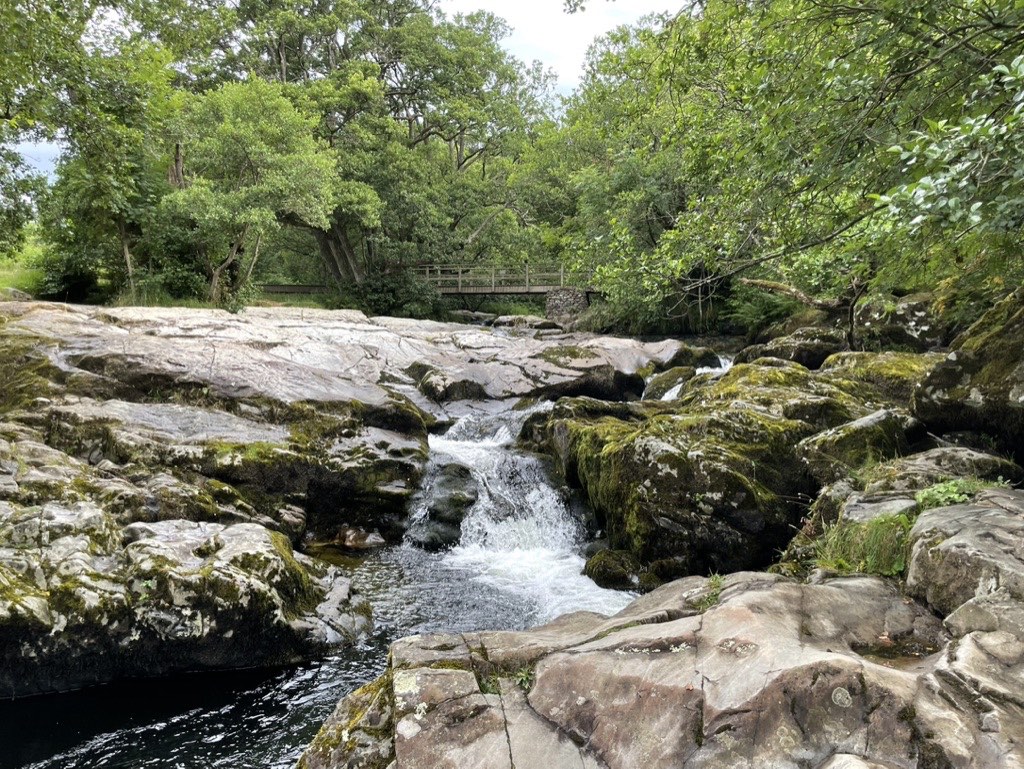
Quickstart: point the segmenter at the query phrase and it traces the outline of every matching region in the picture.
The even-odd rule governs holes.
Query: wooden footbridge
[[[473,265],[426,265],[416,268],[417,275],[442,295],[506,294],[517,295],[545,294],[574,283],[567,283],[567,275],[563,265],[527,265],[517,267],[504,267]]]
[[[563,265],[525,265],[514,267],[505,267],[474,265],[424,265],[414,268],[415,274],[442,295],[542,295],[563,287],[579,285],[578,281],[569,279],[579,277],[566,272]],[[268,285],[260,286],[268,294],[312,294],[327,293],[328,287],[319,285]]]

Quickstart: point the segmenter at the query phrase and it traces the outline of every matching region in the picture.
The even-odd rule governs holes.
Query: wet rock
[[[784,547],[800,514],[787,500],[816,493],[817,487],[794,449],[802,439],[869,413],[862,401],[831,383],[824,382],[799,364],[778,361],[772,365],[738,365],[717,379],[698,377],[690,382],[678,401],[668,404],[650,401],[612,407],[581,399],[560,401],[547,419],[543,444],[555,457],[568,482],[583,488],[613,549],[629,551],[662,579],[694,573],[726,572],[768,563],[775,551]]]
[[[563,327],[553,319],[530,315],[506,315],[497,317],[492,321],[491,326],[498,328],[505,328],[539,330],[559,330]]]
[[[223,525],[179,520],[131,524],[122,530],[111,515],[88,503],[66,506],[52,503],[36,508],[0,503],[0,688],[11,697],[66,690],[123,677],[153,676],[178,671],[289,664],[321,654],[330,647],[353,642],[369,629],[369,608],[336,570],[293,552],[286,537],[256,524]]]
[[[298,765],[306,769],[335,769],[372,756],[369,766],[415,767],[542,766],[552,769],[657,767],[887,769],[928,766],[1013,767],[1024,723],[1016,694],[1024,647],[1011,633],[974,631],[952,646],[935,616],[880,579],[857,577],[800,584],[767,574],[734,574],[715,584],[703,578],[680,579],[639,599],[613,618],[579,612],[526,632],[417,636],[394,643],[387,675],[343,701]]]
[[[460,540],[462,519],[479,498],[479,489],[470,468],[458,463],[448,463],[437,468],[425,484],[424,497],[422,504],[423,511],[420,518],[413,523],[407,534],[407,540],[425,549],[440,550],[457,544]]]
[[[996,437],[1009,449],[1018,453],[1024,442],[1024,289],[1019,289],[986,313],[970,328],[954,340],[949,354],[922,383],[914,394],[914,413],[932,430],[939,433],[959,431],[980,431]]]
[[[597,552],[588,558],[583,573],[600,586],[606,588],[647,592],[659,586],[662,582],[642,567],[638,559],[627,551],[605,549]]]
[[[24,291],[9,287],[2,287],[0,290],[0,302],[28,302],[32,301],[32,296]]]
[[[680,394],[684,385],[696,375],[696,368],[687,366],[676,366],[651,378],[646,387],[643,394],[643,400],[670,400]]]
[[[787,336],[775,338],[765,344],[752,345],[739,352],[735,359],[735,363],[749,363],[759,358],[769,357],[796,362],[810,369],[818,369],[832,355],[848,348],[845,334],[837,329],[817,327],[800,328]]]

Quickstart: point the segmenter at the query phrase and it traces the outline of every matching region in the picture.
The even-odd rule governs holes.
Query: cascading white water
[[[719,367],[699,367],[695,370],[697,375],[704,374],[710,374],[715,377],[720,376],[728,371],[733,365],[733,359],[725,356],[719,356]],[[681,392],[685,382],[681,382],[668,390],[661,398],[662,401],[668,401],[675,400]]]
[[[540,459],[515,449],[514,440],[526,418],[540,408],[551,408],[547,404],[527,411],[510,411],[492,416],[464,417],[443,436],[429,439],[433,462],[456,462],[470,468],[480,495],[463,519],[461,542],[442,556],[444,564],[487,586],[535,607],[534,623],[546,622],[566,612],[586,610],[609,614],[619,611],[633,598],[627,593],[603,589],[581,574],[585,562],[579,553],[586,533],[580,521],[573,516],[563,495],[553,486]]]

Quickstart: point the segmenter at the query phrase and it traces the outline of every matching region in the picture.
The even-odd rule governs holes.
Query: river
[[[349,566],[352,581],[373,603],[375,632],[360,644],[316,663],[285,670],[192,675],[110,685],[69,694],[32,698],[0,704],[0,769],[212,769],[290,769],[339,699],[353,689],[377,676],[384,668],[388,646],[399,637],[424,632],[527,628],[579,609],[614,614],[631,600],[631,594],[602,589],[582,575],[585,529],[538,458],[515,450],[514,438],[530,412],[510,410],[496,415],[463,417],[444,435],[432,437],[428,482],[437,465],[454,461],[469,467],[481,493],[463,521],[460,545],[435,554],[405,544],[384,549]]]

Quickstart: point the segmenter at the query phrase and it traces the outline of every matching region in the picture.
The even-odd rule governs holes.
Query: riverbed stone
[[[908,413],[901,413],[893,409],[881,409],[863,417],[823,431],[801,441],[796,448],[797,453],[813,477],[822,484],[833,482],[847,476],[869,462],[884,461],[905,452],[908,446],[906,427],[910,418]]]
[[[12,697],[71,689],[123,677],[153,676],[172,672],[295,663],[357,639],[369,630],[369,608],[335,569],[295,553],[284,535],[255,524],[224,525],[180,520],[134,523],[122,528],[112,516],[87,501],[70,506],[54,503],[32,508],[0,502],[0,689]]]
[[[365,689],[338,705],[350,735],[375,735],[368,743],[336,746],[325,761],[324,748],[337,733],[339,718],[330,720],[299,763],[303,769],[344,767],[373,749],[381,767],[543,766],[547,769],[669,767],[802,769],[806,767],[912,769],[924,766],[1013,767],[1019,754],[1024,717],[1017,703],[1023,646],[1010,632],[973,630],[954,644],[929,609],[904,597],[894,585],[875,578],[847,577],[805,584],[766,574],[740,573],[717,581],[695,577],[673,582],[641,598],[612,619],[581,612],[525,632],[419,636],[395,643],[390,671],[372,686],[386,706],[370,710],[366,725],[355,705],[366,700]],[[397,691],[390,681],[400,669],[405,677],[441,666],[438,654],[455,654],[476,672],[481,689],[451,700],[442,693],[418,700],[416,710],[381,723],[379,712],[393,712]]]

